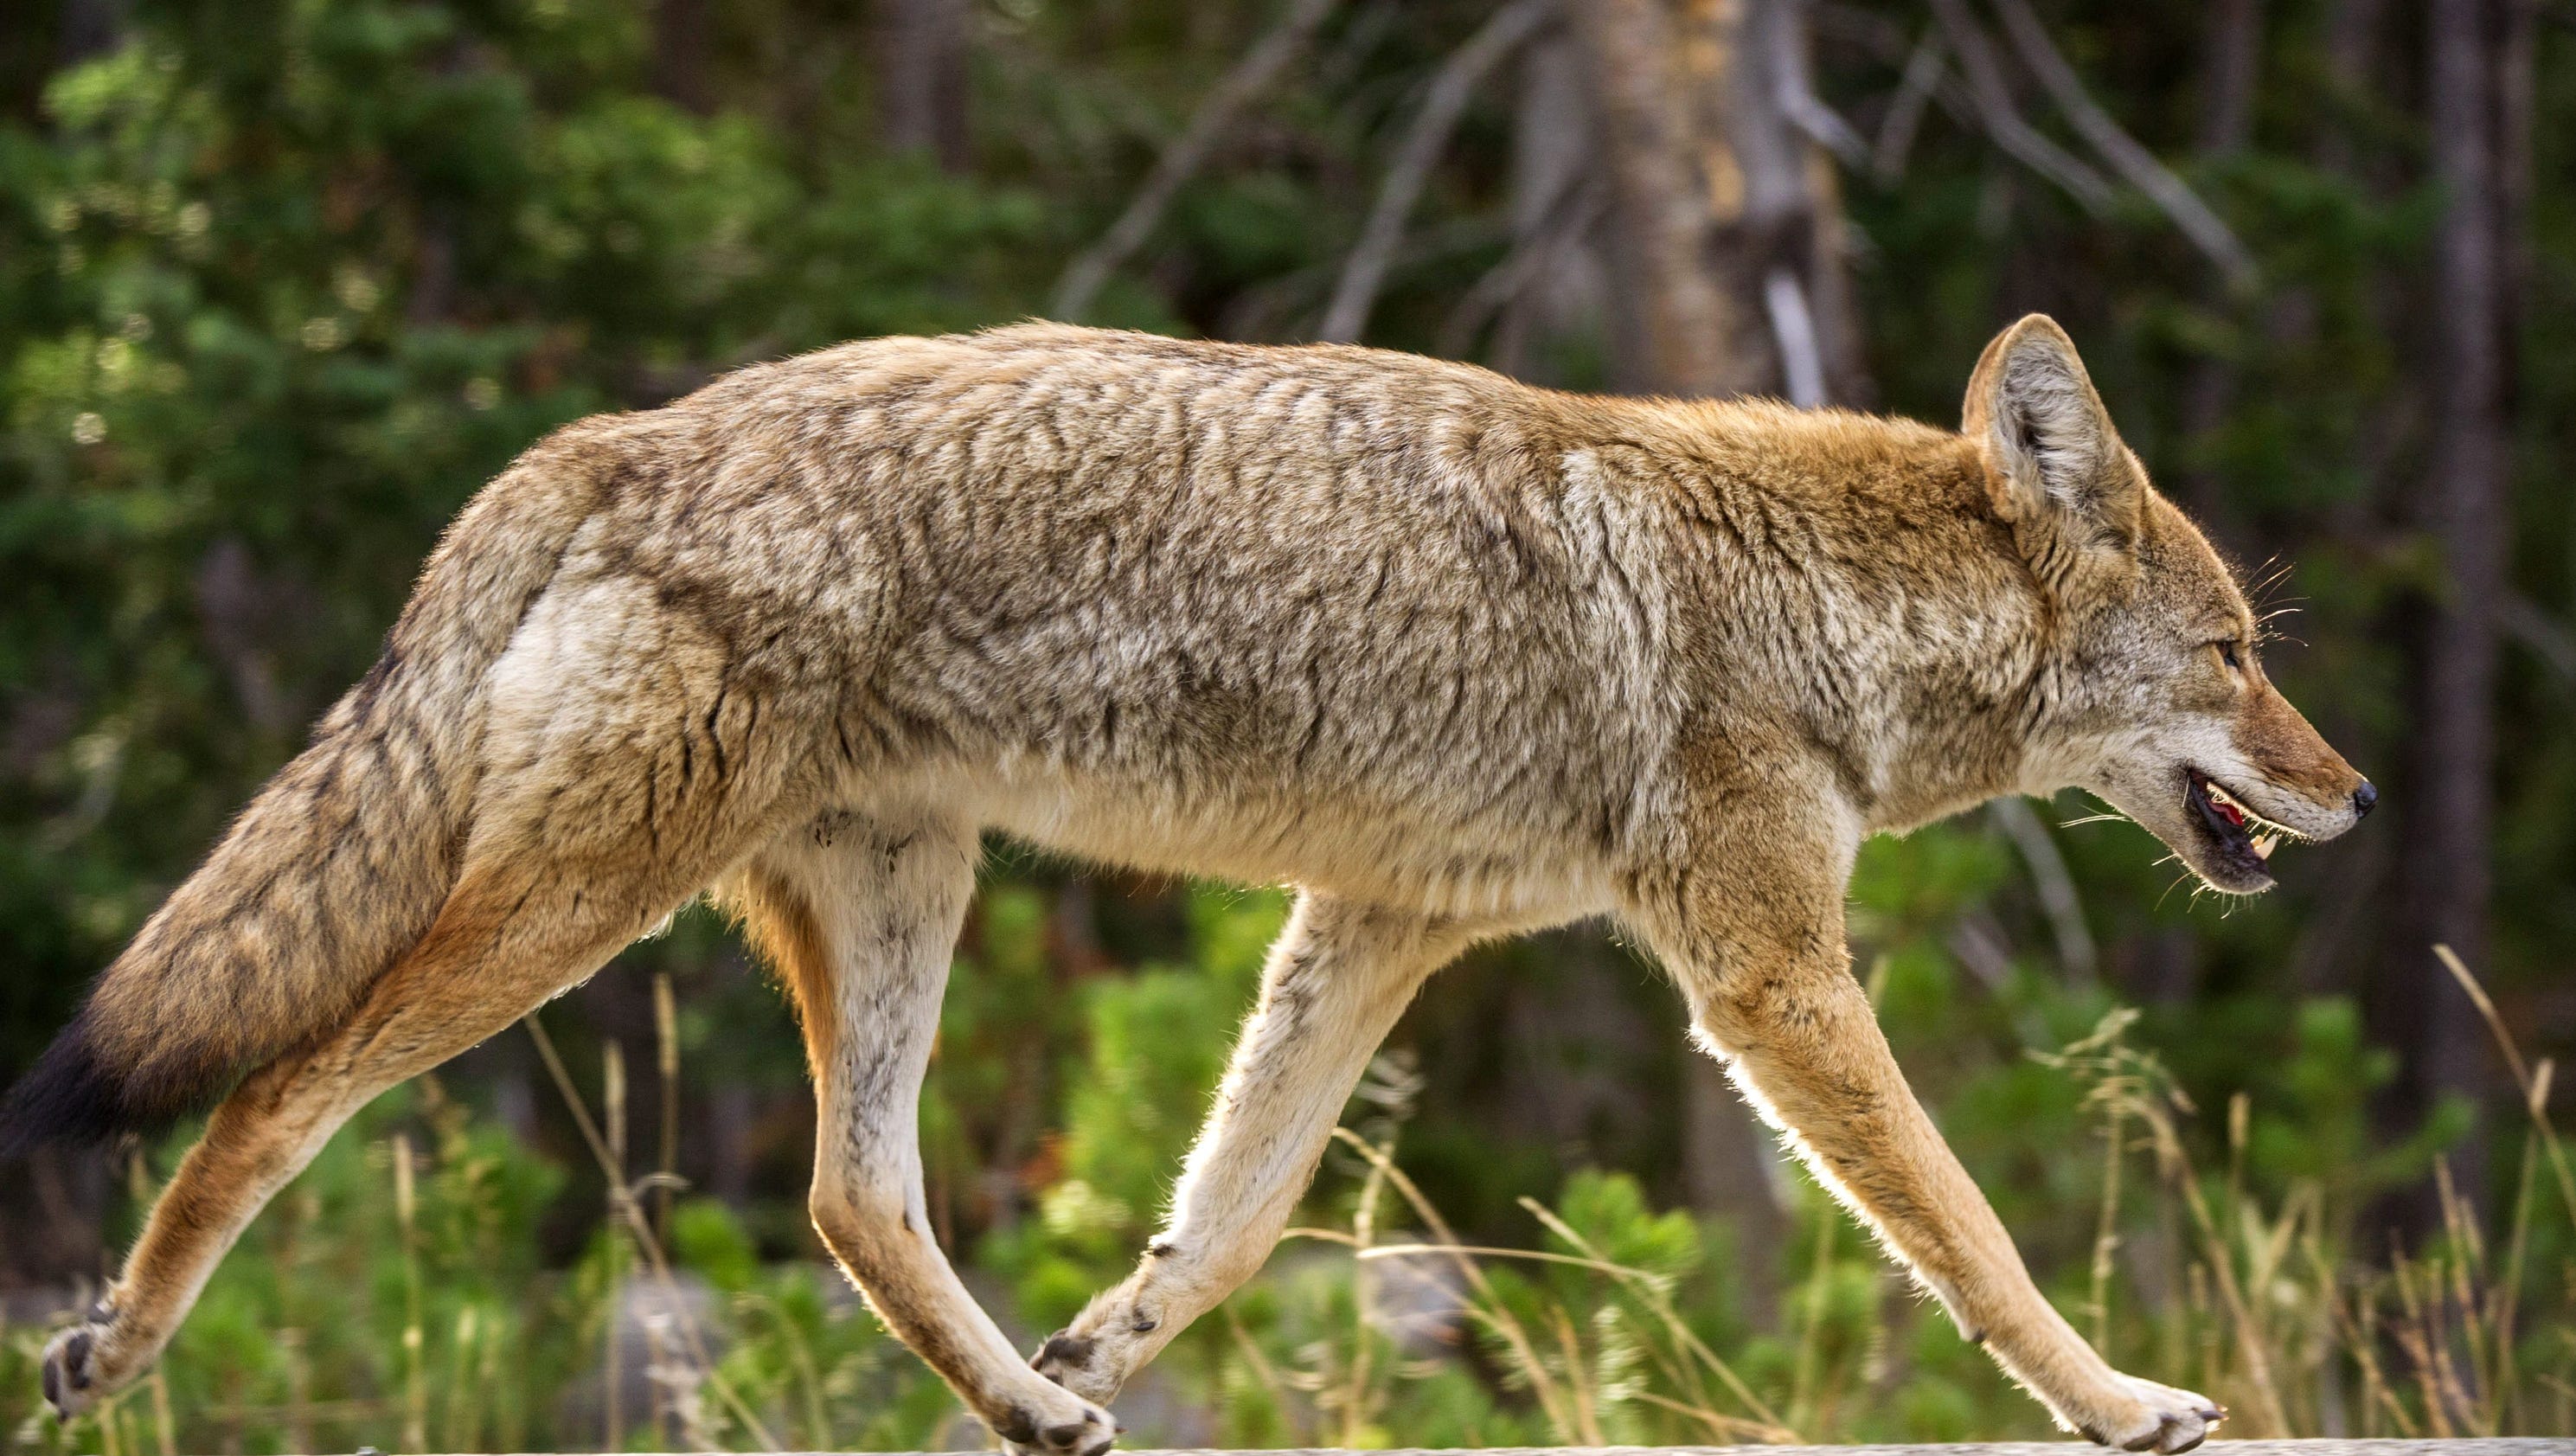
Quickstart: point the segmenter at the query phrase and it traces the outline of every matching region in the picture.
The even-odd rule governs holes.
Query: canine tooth
[[[2278,842],[2278,836],[2268,832],[2253,839],[2253,846],[2258,857],[2268,860]]]

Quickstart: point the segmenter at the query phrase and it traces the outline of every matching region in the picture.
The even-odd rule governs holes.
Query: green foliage
[[[691,384],[706,368],[871,333],[972,327],[1023,308],[1039,203],[1009,186],[941,177],[904,158],[804,166],[787,138],[743,115],[696,118],[635,91],[638,33],[624,7],[539,7],[524,14],[353,0],[266,8],[217,43],[177,22],[142,24],[130,46],[54,80],[45,132],[0,127],[0,545],[11,592],[0,679],[35,770],[0,782],[10,818],[40,827],[0,848],[0,947],[21,967],[8,1036],[40,1036],[72,987],[112,951],[337,687],[364,667],[439,525],[514,452],[554,423]]]

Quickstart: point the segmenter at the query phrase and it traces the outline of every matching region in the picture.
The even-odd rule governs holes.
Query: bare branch
[[[1484,76],[1556,15],[1553,0],[1515,0],[1496,12],[1440,66],[1389,170],[1356,244],[1347,259],[1317,335],[1325,341],[1355,342],[1360,336],[1392,260],[1406,222],[1474,90]]]
[[[1467,289],[1441,326],[1434,349],[1440,357],[1466,359],[1477,334],[1495,314],[1517,301],[1532,282],[1570,246],[1597,223],[1609,204],[1607,189],[1594,177],[1563,188],[1550,202],[1540,222],[1502,260]]]
[[[1792,270],[1784,266],[1770,269],[1763,284],[1766,307],[1781,361],[1783,378],[1790,402],[1801,408],[1817,408],[1827,403],[1821,350],[1814,320],[1803,285]]]
[[[1815,94],[1809,74],[1805,43],[1804,4],[1794,0],[1788,22],[1768,27],[1774,53],[1770,68],[1774,78],[1775,101],[1783,115],[1805,136],[1834,155],[1844,166],[1857,169],[1868,164],[1869,147],[1852,126]]]
[[[1882,121],[1880,140],[1872,145],[1875,156],[1885,149],[1895,109],[1905,102],[1907,82],[1920,89],[1924,100],[1937,104],[1967,131],[1983,133],[1984,116],[1977,99],[1947,66],[1948,51],[1937,20],[1915,38],[1876,15],[1827,0],[1813,11],[1818,35],[1860,49],[1900,74],[1899,90],[1891,100],[1891,116]],[[1916,101],[1912,126],[1918,128],[1923,100]],[[1911,134],[1902,139],[1910,148]]]
[[[1164,151],[1133,199],[1100,240],[1071,261],[1059,282],[1051,306],[1052,316],[1070,321],[1085,312],[1105,281],[1149,236],[1180,187],[1194,175],[1241,110],[1266,91],[1284,69],[1301,55],[1338,0],[1292,0],[1288,14],[1246,54],[1204,99],[1182,132]]]
[[[2074,981],[2090,987],[2098,978],[2099,953],[2088,928],[2072,875],[2047,828],[2024,799],[2010,795],[1991,802],[1990,815],[2014,843],[2025,860],[2057,944],[2060,963]]]
[[[2090,211],[2101,213],[2110,203],[2113,191],[2102,175],[2031,127],[2015,108],[2001,66],[1985,33],[1962,0],[1931,0],[1932,8],[1958,57],[1984,129],[2000,148],[2064,189]]]
[[[2251,290],[2260,276],[2253,258],[2227,225],[2176,175],[2132,137],[2089,96],[2076,73],[2052,41],[2027,0],[1995,0],[2006,30],[2024,59],[2078,131],[2114,169],[2157,204],[2195,245],[2217,264],[2234,288]],[[1954,9],[1960,0],[1935,0]]]
[[[1925,111],[1938,89],[1943,73],[1943,45],[1936,29],[1927,29],[1905,62],[1899,86],[1883,120],[1871,152],[1870,169],[1883,185],[1893,183],[1903,176],[1907,159]]]
[[[2576,631],[2555,618],[2528,597],[2509,592],[2497,600],[2497,620],[2508,636],[2525,646],[2549,666],[2563,682],[2576,683]]]

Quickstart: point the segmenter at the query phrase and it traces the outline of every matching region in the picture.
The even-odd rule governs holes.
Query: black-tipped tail
[[[324,717],[310,746],[269,780],[195,872],[177,887],[98,980],[84,1009],[0,1104],[0,1158],[47,1144],[97,1143],[126,1133],[154,1133],[213,1102],[252,1071],[339,1028],[379,977],[428,930],[452,888],[479,765],[487,675],[555,574],[573,536],[654,445],[615,418],[558,431],[476,498],[450,529],[391,634],[381,664]]]
[[[177,1085],[168,1078],[139,1079],[108,1063],[96,1047],[91,1013],[86,1008],[60,1034],[0,1103],[0,1162],[12,1161],[42,1146],[92,1147],[129,1133],[158,1133],[222,1091],[220,1080],[206,1079],[211,1085]]]

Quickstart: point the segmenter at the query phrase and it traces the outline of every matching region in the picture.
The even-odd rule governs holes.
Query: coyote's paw
[[[2099,1444],[2133,1452],[2156,1452],[2163,1456],[2189,1451],[2200,1445],[2224,1418],[2224,1410],[2204,1396],[2124,1375],[2115,1375],[2116,1397],[2093,1410],[2068,1415],[2078,1433]]]
[[[1035,1371],[1086,1400],[1106,1401],[1114,1396],[1123,1382],[1126,1367],[1118,1352],[1110,1348],[1100,1335],[1078,1334],[1068,1328],[1050,1336],[1030,1362]]]
[[[1064,1411],[1039,1411],[1027,1406],[1014,1407],[1006,1419],[992,1422],[996,1433],[1002,1437],[1010,1456],[1099,1456],[1108,1451],[1120,1429],[1107,1412],[1088,1401],[1067,1401]]]
[[[80,1322],[55,1334],[44,1348],[41,1360],[42,1395],[61,1419],[68,1420],[79,1415],[124,1383],[124,1374],[111,1362],[116,1315],[102,1303]]]

